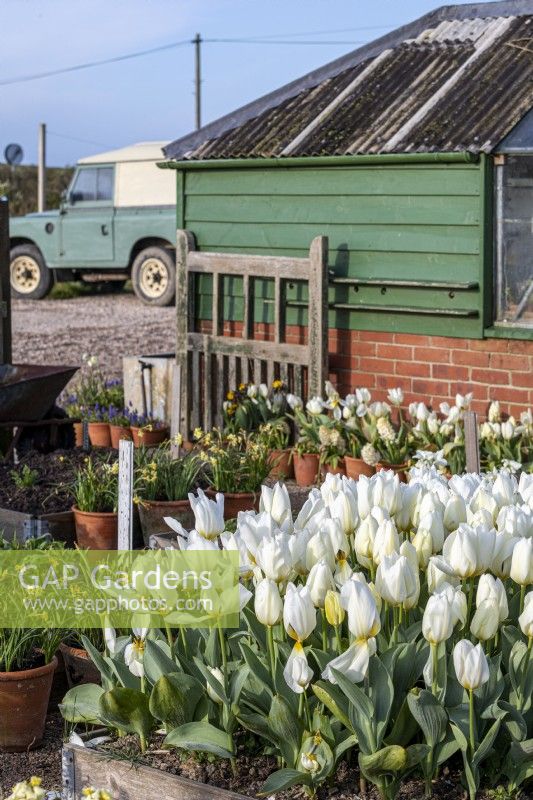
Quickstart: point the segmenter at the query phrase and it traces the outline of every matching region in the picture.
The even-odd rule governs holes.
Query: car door
[[[113,264],[114,256],[114,214],[113,199],[114,169],[113,165],[99,166],[90,166],[79,167],[67,194],[67,203],[63,206],[60,221],[60,260],[63,265],[71,267],[106,263]]]

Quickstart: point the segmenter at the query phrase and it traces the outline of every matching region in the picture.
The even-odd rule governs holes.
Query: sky
[[[290,44],[207,42],[202,45],[202,123],[207,123],[276,88],[439,6],[433,0],[220,0],[0,0],[0,30],[3,36],[0,51],[0,162],[8,142],[22,145],[25,163],[36,163],[38,124],[47,123],[47,164],[54,167],[74,164],[78,158],[140,141],[176,139],[194,129],[194,49],[190,41],[198,32],[204,39],[284,39],[301,42],[320,41],[320,44]],[[14,79],[183,41],[187,43],[141,57],[30,81],[5,84]]]

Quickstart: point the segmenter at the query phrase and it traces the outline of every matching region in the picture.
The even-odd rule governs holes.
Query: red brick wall
[[[491,339],[479,340],[392,333],[342,330],[332,329],[329,333],[330,378],[341,393],[345,394],[360,386],[369,387],[374,399],[385,399],[388,389],[399,386],[404,390],[406,405],[413,400],[422,400],[437,409],[440,402],[453,400],[456,393],[474,392],[473,410],[484,414],[491,399],[499,400],[505,412],[516,415],[526,408],[533,407],[533,341],[506,339]],[[272,340],[274,326],[263,323],[254,325],[254,336],[259,339]],[[287,331],[287,342],[300,343],[305,342],[305,329],[291,326]],[[242,323],[225,322],[224,335],[240,336],[242,329]],[[208,332],[210,324],[202,323],[201,329]]]

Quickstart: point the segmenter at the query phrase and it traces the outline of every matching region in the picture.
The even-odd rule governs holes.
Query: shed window
[[[506,155],[496,169],[496,314],[498,324],[533,328],[533,155]]]

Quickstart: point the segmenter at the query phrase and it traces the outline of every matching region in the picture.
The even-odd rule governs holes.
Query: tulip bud
[[[414,596],[418,598],[419,591],[418,572],[418,567],[414,570],[412,565],[406,556],[393,552],[390,556],[384,556],[377,570],[376,577],[376,589],[383,599],[392,606],[402,605]]]
[[[207,684],[207,693],[212,701],[219,705],[223,704],[222,698],[218,695],[216,691],[208,681]],[[211,673],[223,686],[224,684],[224,677],[222,671],[218,668],[208,667],[207,667]]]
[[[372,556],[375,566],[379,565],[383,557],[389,555],[394,552],[398,551],[400,542],[396,527],[393,520],[385,520],[378,525],[373,546]]]
[[[259,508],[259,512],[267,512],[281,529],[282,528],[288,532],[292,531],[292,512],[290,500],[287,488],[284,484],[278,482],[271,488],[265,485],[261,485],[261,496]]]
[[[290,574],[292,567],[292,561],[289,545],[290,535],[281,532],[273,535],[264,537],[259,544],[255,556],[256,563],[266,577],[278,583],[285,581]]]
[[[445,507],[444,516],[444,525],[449,532],[456,530],[461,523],[465,523],[467,520],[466,504],[464,498],[458,495],[452,495],[449,499]]]
[[[330,589],[326,594],[324,608],[327,621],[332,626],[337,627],[341,625],[345,617],[345,612],[341,604],[341,597],[339,593]]]
[[[497,600],[493,597],[489,597],[481,602],[477,608],[471,623],[470,629],[472,634],[480,641],[487,641],[495,636],[499,626],[499,609]]]
[[[440,556],[434,556],[429,559],[426,574],[427,584],[429,593],[433,594],[445,583],[455,586],[459,585],[460,579],[455,575],[451,566]]]
[[[298,694],[302,694],[309,684],[313,676],[313,672],[308,663],[304,649],[300,642],[296,642],[292,650],[284,670],[284,677],[287,684],[291,690]]]
[[[214,501],[207,497],[202,489],[198,489],[197,497],[190,492],[188,496],[195,519],[195,529],[200,536],[209,540],[214,540],[225,531],[224,511],[224,495],[220,493],[216,493],[216,500]]]
[[[476,597],[476,606],[478,607],[485,601],[490,599],[496,602],[498,610],[498,621],[502,622],[507,619],[509,612],[507,597],[503,583],[499,578],[495,578],[491,575],[487,573],[480,577]]]
[[[313,774],[320,769],[320,765],[316,756],[312,753],[302,753],[300,761],[302,767],[305,771]]]
[[[299,642],[303,641],[311,635],[316,625],[316,611],[311,598],[308,587],[302,586],[296,587],[293,583],[288,583],[284,604],[283,614],[284,626],[289,636]]]
[[[462,640],[456,644],[453,653],[454,666],[458,681],[466,690],[475,690],[488,681],[490,676],[488,663],[480,643],[475,646],[468,640]]]
[[[521,539],[515,544],[512,555],[510,574],[511,579],[521,586],[526,586],[533,583],[533,539],[530,538],[526,539]]]
[[[258,583],[255,590],[254,606],[255,614],[259,622],[264,625],[271,626],[275,625],[282,619],[283,613],[283,604],[277,584],[271,579],[265,578]]]
[[[324,608],[324,605],[327,592],[335,589],[335,585],[331,569],[325,561],[320,561],[312,567],[308,576],[306,584],[310,594],[314,606],[318,608]]]
[[[529,639],[533,639],[533,591],[529,591],[525,597],[524,604],[524,608],[522,614],[519,616],[518,621],[523,634]]]
[[[450,638],[452,634],[454,625],[450,603],[444,595],[433,595],[429,597],[424,611],[422,623],[422,631],[425,638],[431,644],[437,644]]]
[[[433,544],[431,535],[427,529],[419,528],[412,541],[413,546],[417,555],[418,565],[421,570],[425,570],[433,553]]]

